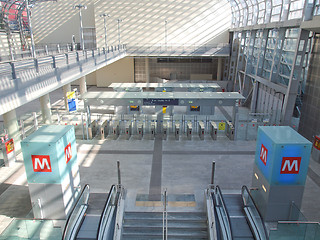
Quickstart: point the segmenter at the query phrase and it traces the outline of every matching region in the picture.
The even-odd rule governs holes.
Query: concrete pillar
[[[220,57],[218,58],[217,73],[217,80],[220,81],[222,80],[222,58]]]
[[[21,149],[20,140],[21,140],[20,136],[19,127],[16,115],[16,111],[14,110],[12,110],[8,112],[4,114],[3,113],[4,128],[7,130],[9,137],[14,139],[14,143],[15,149],[16,151]]]
[[[51,115],[52,117],[51,110],[51,106],[49,94],[47,94],[39,98],[40,102],[42,115],[42,119],[43,123],[47,124],[51,124],[52,122],[52,120]]]
[[[63,86],[63,94],[64,98],[65,106],[66,111],[68,111],[68,105],[67,92],[71,92],[71,84],[67,84]]]
[[[146,79],[146,83],[150,83],[150,78],[149,63],[149,58],[145,58],[145,69]]]
[[[87,92],[87,91],[86,76],[84,76],[79,79],[80,89],[80,93],[81,95]]]

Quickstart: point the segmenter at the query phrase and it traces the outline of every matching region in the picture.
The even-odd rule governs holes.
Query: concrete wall
[[[111,83],[118,82],[134,82],[134,62],[133,58],[124,58],[107,66],[97,71],[96,72],[96,79],[97,87],[108,87]]]

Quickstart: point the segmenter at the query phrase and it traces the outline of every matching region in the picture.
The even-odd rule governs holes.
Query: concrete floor
[[[121,137],[117,140],[110,140],[100,141],[96,140],[88,141],[78,140],[78,158],[80,169],[81,185],[90,184],[91,193],[105,193],[109,190],[111,185],[117,183],[117,161],[120,161],[121,169],[121,182],[127,190],[127,210],[143,210],[143,207],[137,207],[135,203],[137,196],[149,194],[154,188],[158,194],[166,188],[169,195],[179,194],[194,195],[196,204],[192,211],[203,211],[203,192],[210,182],[212,161],[216,162],[215,184],[219,185],[223,191],[231,191],[240,192],[242,185],[251,186],[255,146],[255,141],[231,141],[222,134],[220,134],[217,141],[212,141],[208,135],[203,142],[195,135],[191,141],[182,136],[179,142],[171,134],[166,141],[152,140],[138,140],[134,138],[127,140]],[[31,209],[30,198],[21,154],[14,165],[8,168],[0,167],[0,234],[14,217],[26,217]],[[320,221],[320,206],[319,202],[320,190],[320,164],[311,159],[303,200],[302,211],[309,221]],[[30,102],[24,109],[16,111],[18,116],[22,115],[25,111],[32,112],[40,109]],[[62,97],[62,89],[52,93],[52,103]],[[191,208],[185,207],[178,209],[182,211]],[[169,211],[177,208],[169,207]]]

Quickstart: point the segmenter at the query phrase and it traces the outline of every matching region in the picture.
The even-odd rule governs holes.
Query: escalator
[[[114,234],[116,220],[118,207],[118,202],[123,193],[121,186],[112,185],[106,199],[96,198],[93,197],[92,193],[90,197],[89,188],[87,184],[83,189],[66,222],[65,228],[63,234],[62,240],[87,239],[87,240],[94,239],[112,239],[115,233]]]
[[[211,192],[210,200],[212,198],[214,213],[211,215],[214,215],[214,219],[212,221],[216,228],[211,239],[228,240],[267,240],[268,238],[264,224],[260,215],[256,208],[250,193],[246,186],[243,186],[242,189],[241,194],[223,194],[218,185]]]

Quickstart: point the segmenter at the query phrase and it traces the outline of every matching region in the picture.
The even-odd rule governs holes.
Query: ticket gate
[[[100,140],[104,140],[105,138],[105,132],[104,134],[105,131],[103,126],[104,125],[100,123],[98,129],[98,133],[96,134],[99,134]]]
[[[109,134],[109,121],[107,120],[104,122],[103,123],[101,127],[102,129],[103,127],[104,134],[104,138],[106,138]]]
[[[119,137],[120,133],[120,130],[119,125],[117,122],[113,127],[113,139],[115,140]]]
[[[163,136],[162,134],[163,140],[167,140],[168,125],[167,123],[163,123],[163,129],[162,127],[163,134],[162,132]]]
[[[98,121],[94,120],[89,124],[88,129],[88,140],[90,140],[94,138],[96,136],[97,132],[96,130],[97,128],[96,126],[97,122]]]
[[[204,125],[203,121],[201,121],[199,122],[198,131],[200,140],[204,140],[205,130],[205,123]]]
[[[192,124],[193,123],[189,122],[187,124],[187,139],[190,140],[192,139]]]
[[[227,120],[226,129],[226,135],[230,140],[234,140],[234,136],[235,130],[233,125],[232,122],[228,121]]]
[[[125,125],[125,134],[126,140],[129,140],[132,134],[132,126],[131,122],[127,122]]]
[[[151,139],[152,141],[155,137],[155,123],[151,123],[150,132]]]
[[[180,136],[180,125],[181,124],[177,123],[175,125],[175,140],[179,140]]]
[[[215,122],[211,121],[210,124],[210,134],[213,140],[217,140],[217,134],[218,130],[217,125]]]
[[[137,131],[138,139],[141,140],[142,140],[143,136],[143,124],[139,123],[137,127]]]

